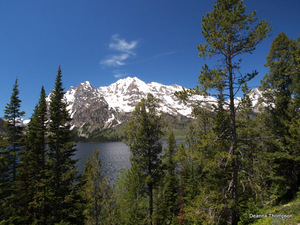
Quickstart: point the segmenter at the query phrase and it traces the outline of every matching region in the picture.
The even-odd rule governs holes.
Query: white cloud
[[[126,74],[127,73],[123,74],[118,73],[113,76],[116,78],[120,78],[125,76],[129,76]]]
[[[124,54],[117,55],[113,55],[106,59],[107,60],[103,60],[99,63],[101,64],[109,66],[120,66],[125,65],[124,61],[130,56],[128,53],[124,53]]]
[[[109,48],[117,51],[121,53],[113,55],[112,55],[107,58],[108,59],[102,60],[101,59],[100,64],[108,66],[111,66],[116,67],[125,65],[125,62],[123,62],[131,56],[136,54],[133,51],[136,47],[138,43],[139,42],[135,41],[128,42],[123,39],[119,38],[119,36],[120,35],[116,34],[112,36],[112,40],[114,40],[109,44]]]
[[[138,42],[136,41],[131,41],[130,43],[125,41],[124,39],[120,39],[118,34],[116,34],[112,36],[113,42],[109,44],[109,47],[112,49],[119,51],[124,52],[135,55],[135,54],[132,50],[137,46]]]
[[[153,58],[158,58],[159,57],[166,56],[177,53],[177,51],[169,51],[171,52],[167,52],[159,54],[154,56]]]

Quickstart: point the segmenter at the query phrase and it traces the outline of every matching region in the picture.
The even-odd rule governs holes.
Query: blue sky
[[[15,79],[19,79],[20,98],[22,102],[22,110],[26,111],[26,118],[30,117],[33,109],[38,100],[41,87],[43,84],[48,94],[53,87],[58,65],[62,66],[63,83],[66,90],[71,86],[76,86],[80,83],[88,80],[96,87],[109,85],[121,78],[129,76],[136,76],[146,82],[156,81],[165,84],[177,84],[190,88],[195,87],[201,66],[206,62],[198,56],[197,45],[204,42],[201,32],[201,17],[213,9],[214,0],[82,0],[25,0],[16,0],[12,1],[0,0],[0,116],[3,116],[4,107],[9,101]],[[256,69],[260,73],[249,85],[258,86],[260,81],[267,71],[264,65],[272,41],[280,32],[284,32],[291,38],[296,39],[300,33],[300,0],[244,0],[248,12],[257,11],[257,17],[271,22],[273,27],[272,36],[259,45],[253,55],[248,55],[243,58],[243,72],[250,72]]]

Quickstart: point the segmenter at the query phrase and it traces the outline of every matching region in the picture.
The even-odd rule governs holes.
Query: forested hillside
[[[248,13],[242,0],[216,0],[212,11],[202,17],[202,31],[205,41],[197,46],[199,57],[208,59],[209,64],[203,65],[195,88],[175,92],[174,97],[193,106],[194,121],[181,120],[182,123],[174,123],[175,117],[164,115],[159,109],[160,100],[150,93],[137,104],[128,123],[117,132],[130,149],[131,168],[122,172],[119,178],[112,187],[101,172],[101,161],[97,148],[87,161],[82,175],[78,174],[74,157],[76,152],[75,143],[76,132],[71,127],[71,118],[64,97],[61,66],[58,67],[53,90],[47,104],[45,89],[41,87],[40,97],[27,128],[21,126],[20,119],[24,116],[17,78],[14,84],[10,101],[6,106],[4,114],[4,128],[0,138],[0,224],[58,224],[62,225],[87,224],[129,224],[233,224],[300,224],[299,212],[300,188],[300,95],[300,37],[295,41],[282,32],[273,39],[265,64],[268,70],[261,82],[259,89],[264,97],[260,99],[262,106],[255,111],[247,83],[256,77],[258,73],[254,69],[245,74],[241,72],[241,59],[248,54],[255,54],[256,47],[265,39],[270,38],[271,24],[264,20],[258,20],[255,12]],[[175,132],[184,137],[184,141],[176,145]],[[200,94],[208,97],[199,101],[192,97]],[[217,104],[205,100],[212,96],[217,99]],[[238,104],[236,98],[239,91],[244,92]],[[162,147],[162,139],[166,139],[167,147]],[[100,138],[95,135],[93,140]]]

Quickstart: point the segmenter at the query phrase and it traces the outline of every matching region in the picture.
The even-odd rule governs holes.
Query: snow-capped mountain
[[[192,107],[183,103],[182,101],[175,97],[174,92],[182,90],[182,87],[177,85],[164,85],[154,82],[146,84],[146,83],[135,77],[129,77],[127,78],[118,80],[117,82],[105,87],[94,88],[90,82],[86,81],[78,85],[76,88],[72,87],[66,92],[64,98],[68,105],[68,109],[72,118],[73,118],[72,123],[74,127],[79,128],[81,134],[93,131],[97,129],[100,130],[104,128],[108,128],[125,122],[129,120],[131,112],[134,110],[135,106],[141,99],[146,97],[149,92],[161,100],[160,106],[159,110],[165,113],[176,116],[178,115],[188,117],[192,117]]]
[[[111,127],[128,121],[132,112],[139,101],[150,93],[155,97],[161,99],[159,111],[174,116],[181,116],[189,118],[192,118],[192,105],[188,103],[185,103],[173,94],[177,91],[182,91],[182,87],[178,85],[164,85],[156,82],[146,83],[136,77],[126,77],[128,78],[121,79],[111,85],[97,88],[94,88],[90,82],[86,81],[78,85],[76,88],[72,87],[66,92],[64,97],[66,102],[68,103],[68,109],[73,119],[71,124],[78,129],[81,135],[88,136],[88,133],[93,131]],[[262,95],[257,90],[252,93],[254,97],[253,104]],[[200,101],[204,100],[204,96],[193,96],[193,100]],[[211,103],[216,103],[216,99],[212,97],[208,97],[205,99]]]
[[[146,97],[147,93],[151,93],[155,97],[161,100],[160,106],[159,110],[163,112],[168,114],[175,115],[179,114],[184,116],[191,117],[192,115],[192,109],[190,106],[186,105],[176,97],[175,97],[174,93],[177,91],[182,91],[182,87],[177,85],[164,85],[159,83],[153,82],[147,84],[139,79],[135,77],[127,77],[129,78],[122,79],[106,87],[100,87],[98,90],[100,94],[108,103],[110,109],[113,109],[119,112],[132,112],[135,106],[141,99]]]

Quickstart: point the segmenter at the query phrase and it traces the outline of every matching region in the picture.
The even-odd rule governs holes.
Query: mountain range
[[[176,97],[174,94],[177,91],[182,91],[183,87],[175,84],[171,85],[165,85],[155,82],[146,83],[136,77],[127,77],[116,82],[108,86],[103,86],[96,88],[88,81],[81,83],[76,87],[71,87],[66,92],[64,96],[64,100],[67,104],[68,109],[72,119],[72,129],[76,130],[80,140],[90,140],[99,141],[100,139],[106,141],[115,140],[119,140],[122,135],[122,131],[126,124],[130,119],[132,113],[136,105],[141,99],[146,97],[148,93],[161,100],[159,104],[158,110],[164,114],[168,121],[169,127],[176,130],[177,127],[181,132],[180,136],[184,136],[189,123],[194,119],[193,114],[193,103],[198,102],[203,102],[208,101],[213,104],[217,104],[217,99],[211,96],[205,97],[201,95],[194,96],[190,98],[191,102],[184,102]],[[261,106],[265,106],[259,101],[262,97],[262,93],[257,89],[252,89],[249,95],[254,107],[254,113]],[[0,117],[0,133],[4,133],[4,120]],[[237,97],[234,101],[237,108],[241,98]],[[25,126],[30,120],[22,120],[22,125]],[[46,99],[49,105],[51,92]]]
[[[64,99],[68,105],[68,109],[72,118],[72,127],[78,131],[79,136],[88,138],[91,134],[103,131],[124,124],[129,121],[130,116],[136,105],[141,99],[146,97],[148,93],[161,100],[158,110],[162,112],[175,120],[189,120],[193,119],[192,111],[193,107],[191,103],[187,103],[177,98],[174,94],[177,91],[182,91],[183,87],[175,84],[173,85],[164,85],[156,82],[146,83],[136,77],[127,77],[107,86],[96,88],[88,81],[81,83],[76,87],[72,87],[64,94]],[[250,94],[254,106],[258,107],[258,100],[262,97],[261,92],[257,89],[253,89]],[[204,101],[204,96],[199,95],[191,97],[193,101]],[[210,96],[205,99],[214,104],[217,100],[213,97]],[[235,102],[238,104],[241,98],[237,98]],[[50,94],[47,98],[49,103],[50,98]]]

